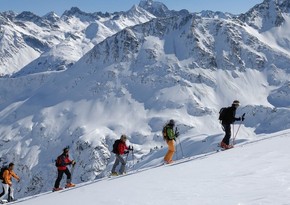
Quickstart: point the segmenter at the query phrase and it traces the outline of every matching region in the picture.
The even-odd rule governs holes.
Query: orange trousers
[[[164,157],[164,161],[169,162],[171,162],[175,151],[174,140],[167,140],[168,150],[165,156]]]

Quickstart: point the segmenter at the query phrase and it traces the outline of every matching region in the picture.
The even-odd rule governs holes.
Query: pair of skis
[[[72,188],[76,186],[77,185],[73,185],[73,186],[62,188],[54,189],[51,191],[55,192],[60,191],[66,189]]]

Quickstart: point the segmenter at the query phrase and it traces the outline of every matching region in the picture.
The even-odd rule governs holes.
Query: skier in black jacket
[[[226,110],[223,118],[221,123],[222,123],[223,128],[225,132],[225,135],[220,145],[222,148],[227,149],[233,148],[233,145],[230,145],[231,131],[231,124],[232,124],[236,121],[243,121],[244,119],[244,117],[240,118],[242,117],[237,118],[235,117],[236,113],[236,109],[239,107],[240,103],[238,100],[234,100],[231,107],[225,108]]]

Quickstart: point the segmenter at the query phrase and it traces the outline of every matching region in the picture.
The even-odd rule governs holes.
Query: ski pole
[[[241,121],[237,130],[236,134],[234,135],[233,142],[233,146],[235,144],[235,140],[236,138],[242,123],[244,120],[245,113],[244,113],[241,118]]]
[[[178,138],[179,144],[182,156],[183,159],[184,157],[184,155],[182,145],[179,138],[177,137],[179,137],[179,132],[177,126],[175,129],[175,134],[176,138]]]
[[[182,158],[184,158],[184,155],[182,146],[179,138],[178,137],[180,148],[181,148]]]
[[[233,145],[235,145],[235,140],[241,126],[241,123],[240,123],[236,133],[234,136],[233,141]]]
[[[178,147],[176,142],[175,146],[176,158],[177,161],[178,159],[178,148],[177,150]]]
[[[126,156],[125,164],[126,162],[127,164],[127,158],[128,160],[129,151]]]
[[[233,141],[233,146],[234,144],[235,133],[234,130],[234,124],[236,123],[233,123],[232,127],[233,127],[232,131]]]
[[[75,169],[75,164],[72,165],[71,174],[71,180]]]
[[[124,173],[126,173],[127,167],[126,169],[127,163],[127,158],[128,160],[129,151],[126,155],[125,164]],[[124,158],[120,155],[118,155],[122,158]]]
[[[132,145],[132,154],[133,166],[134,168],[134,150]]]

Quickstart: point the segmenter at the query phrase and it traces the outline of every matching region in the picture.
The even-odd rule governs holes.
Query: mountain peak
[[[135,12],[140,13],[140,9],[144,10],[142,8],[135,4],[134,4],[128,12],[135,13]]]
[[[3,12],[0,12],[0,24],[5,24],[8,22],[6,21],[11,21],[15,18],[16,14],[12,11],[7,11]]]
[[[15,19],[21,21],[26,22],[24,21],[32,22],[37,25],[41,27],[45,27],[49,26],[50,22],[47,22],[46,19],[43,19],[39,16],[34,14],[34,13],[27,11],[25,11],[21,13],[15,17]]]
[[[63,16],[72,16],[78,14],[82,14],[86,13],[82,11],[77,7],[73,7],[69,10],[66,10],[63,14]]]
[[[58,15],[54,12],[50,12],[45,15],[42,17],[58,17]]]
[[[54,12],[51,12],[47,13],[47,14],[43,16],[43,18],[48,20],[52,22],[57,22],[58,21],[60,17],[55,13]]]
[[[137,16],[142,17],[142,16],[147,18],[150,19],[155,18],[155,16],[151,13],[150,13],[146,10],[141,7],[140,7],[137,5],[133,5],[129,11],[126,13],[132,16]]]
[[[153,4],[153,0],[141,0],[139,4],[139,6],[141,6],[144,7],[142,6],[151,7]]]
[[[90,21],[100,18],[100,16],[106,15],[108,14],[103,14],[99,12],[97,13],[87,13],[83,11],[82,11],[77,7],[73,7],[69,10],[67,10],[63,13],[62,18],[73,17],[73,16],[77,17],[83,21]]]
[[[283,1],[279,0],[265,0],[260,4],[258,4],[244,14],[240,15],[239,19],[253,27],[261,32],[263,32],[271,29],[271,28],[280,26],[285,20],[282,14],[283,10],[281,7]]]
[[[166,17],[170,16],[170,11],[167,7],[167,6],[160,2],[155,1],[151,0],[141,0],[139,4],[139,8],[140,7],[146,10],[154,15],[158,17]]]
[[[36,21],[41,20],[41,17],[40,17],[29,11],[24,11],[15,17],[17,18],[15,19],[26,21],[34,21],[32,22]]]

